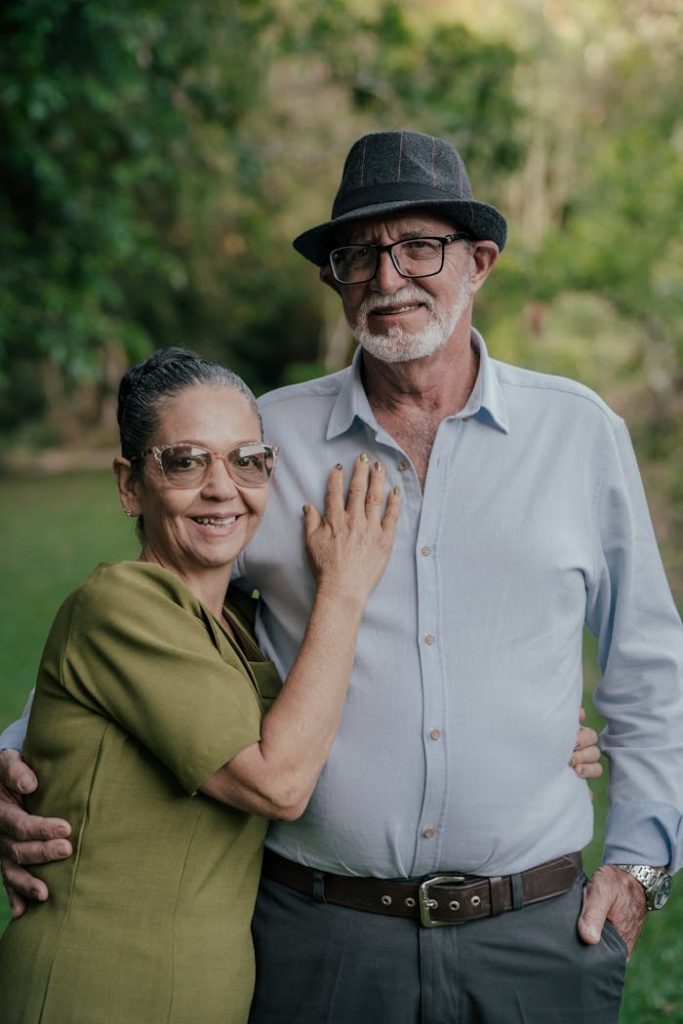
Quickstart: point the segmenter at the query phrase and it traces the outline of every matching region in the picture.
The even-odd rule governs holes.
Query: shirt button
[[[401,459],[398,463],[398,468],[402,473],[409,469],[409,463],[405,459]]]
[[[430,634],[429,634],[425,636],[424,641],[427,645],[431,645],[430,646],[434,644],[436,639],[434,635]]]
[[[440,739],[441,735],[441,731],[438,729],[434,729],[430,731],[429,735],[431,739],[435,741]]]
[[[431,553],[431,548],[428,546],[423,546],[421,549],[421,554],[426,557],[428,557]]]
[[[432,838],[435,834],[435,829],[431,827],[427,827],[429,828],[424,829],[422,834],[424,838]]]

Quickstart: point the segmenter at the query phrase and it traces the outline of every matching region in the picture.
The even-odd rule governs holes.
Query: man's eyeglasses
[[[149,454],[153,454],[157,465],[165,481],[173,488],[193,488],[202,486],[209,477],[215,460],[222,460],[231,479],[240,486],[253,487],[265,486],[277,461],[278,446],[255,442],[240,445],[225,453],[215,452],[187,442],[176,442],[150,448],[140,453],[135,459],[140,459]]]
[[[400,275],[407,278],[422,278],[436,275],[443,269],[445,246],[461,240],[469,240],[467,233],[457,232],[444,236],[434,236],[406,239],[387,245],[378,245],[367,243],[342,246],[331,250],[329,257],[329,262],[332,273],[336,281],[342,284],[358,284],[368,282],[374,278],[377,272],[381,252],[388,252],[395,268]]]

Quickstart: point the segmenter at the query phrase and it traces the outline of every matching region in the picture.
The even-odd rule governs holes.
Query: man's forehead
[[[338,239],[342,244],[363,241],[373,241],[385,235],[395,239],[407,236],[426,235],[445,235],[456,229],[453,223],[427,211],[416,210],[400,215],[354,221],[339,227]]]

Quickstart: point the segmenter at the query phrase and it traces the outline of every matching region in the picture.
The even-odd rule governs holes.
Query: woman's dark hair
[[[230,387],[245,397],[261,423],[254,395],[241,378],[232,371],[179,346],[158,350],[146,360],[130,367],[122,379],[119,386],[117,415],[122,456],[132,460],[148,447],[148,443],[159,424],[161,408],[165,400],[197,384],[204,384]]]

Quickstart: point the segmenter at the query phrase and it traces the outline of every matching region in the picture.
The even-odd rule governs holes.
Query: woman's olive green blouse
[[[267,822],[262,818],[222,805],[196,792],[204,780],[245,747],[259,739],[262,714],[280,685],[273,665],[262,658],[248,630],[234,611],[226,610],[244,650],[231,642],[218,621],[175,575],[151,563],[129,562],[100,566],[60,609],[45,647],[27,736],[26,758],[37,770],[41,788],[29,802],[32,812],[66,818],[73,824],[74,857],[36,870],[52,891],[49,903],[37,905],[8,927],[0,943],[0,1020],[8,1024],[235,1024],[247,1020],[254,970],[250,925]]]

